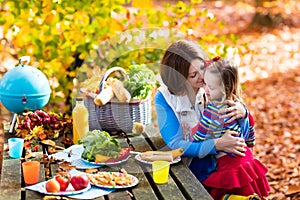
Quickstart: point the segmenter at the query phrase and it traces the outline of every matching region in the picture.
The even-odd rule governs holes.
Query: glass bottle
[[[72,112],[73,126],[73,140],[74,144],[78,144],[78,142],[89,130],[89,124],[88,117],[89,119],[88,113],[88,109],[85,107],[84,102],[82,97],[77,97],[76,100],[76,104]]]

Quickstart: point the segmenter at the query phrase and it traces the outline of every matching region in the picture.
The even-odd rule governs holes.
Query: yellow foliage
[[[186,8],[187,10],[186,5],[183,1],[178,1],[175,8],[176,9],[175,12],[179,14],[183,14],[186,13]]]
[[[38,137],[39,135],[44,134],[44,130],[43,126],[34,126],[34,127],[31,132],[32,137]]]
[[[81,54],[80,52],[79,58],[83,60],[87,57],[88,53],[86,52],[82,52]]]
[[[83,26],[83,27],[88,25],[90,20],[88,15],[89,14],[83,11],[78,11],[73,14],[75,15],[71,15],[73,18],[74,22],[73,22],[74,24],[72,25],[79,26]]]
[[[169,34],[165,37],[158,32],[146,37],[144,32],[139,29],[162,28],[172,30],[177,33],[199,32],[197,36],[203,38],[203,31],[199,31],[207,21],[204,16],[201,16],[202,10],[196,6],[193,7],[194,14],[191,14],[191,5],[186,4],[182,1],[178,1],[175,6],[169,5],[160,9],[154,9],[152,0],[132,0],[133,9],[123,5],[129,1],[125,0],[78,1],[70,0],[41,0],[22,1],[8,0],[1,3],[2,8],[1,17],[3,35],[9,42],[8,48],[12,47],[11,52],[15,52],[18,57],[28,55],[37,62],[39,67],[46,75],[49,79],[56,77],[60,84],[58,88],[55,88],[55,92],[60,92],[59,96],[68,96],[72,93],[67,89],[73,86],[72,80],[66,80],[66,73],[75,78],[77,72],[74,66],[78,67],[75,58],[83,60],[88,57],[95,61],[98,60],[96,67],[101,68],[106,68],[111,65],[118,65],[125,68],[134,62],[139,63],[158,63],[162,55],[162,50],[167,46],[166,43],[171,42],[176,36]],[[99,44],[108,43],[108,47],[98,51]],[[200,4],[203,0],[191,0],[191,4]],[[144,45],[154,45],[154,49],[143,49]],[[131,30],[126,36],[117,36],[120,34]],[[85,74],[90,74],[87,69],[83,69]],[[140,32],[131,31],[138,29]],[[207,40],[213,40],[209,36]],[[67,105],[71,102],[63,102]]]
[[[202,3],[203,0],[191,0],[191,3],[194,4],[198,4]]]
[[[117,21],[110,21],[110,22],[108,21],[109,24],[106,25],[109,25],[111,28],[108,34],[111,38],[112,37],[117,33],[115,32],[122,31],[123,27],[122,24]]]
[[[56,23],[57,20],[57,15],[51,12],[47,14],[46,13],[45,19],[45,23],[49,24],[52,23]],[[55,18],[56,16],[56,19],[53,18]]]
[[[153,3],[152,1],[154,0],[132,0],[132,6],[136,8],[151,8],[153,7]]]

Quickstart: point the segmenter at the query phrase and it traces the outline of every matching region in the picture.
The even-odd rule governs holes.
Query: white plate
[[[97,184],[93,184],[91,181],[90,183],[95,186],[98,187],[110,189],[119,189],[128,188],[136,186],[139,182],[137,178],[138,177],[136,177],[132,175],[128,174],[128,175],[133,181],[133,183],[129,185],[123,186],[117,186],[119,185],[113,186],[105,185]],[[123,173],[119,172],[114,172],[112,173],[116,173],[119,175],[117,176],[122,176]]]
[[[143,154],[137,154],[135,157],[135,159],[139,161],[140,162],[144,163],[145,164],[152,164],[152,162],[143,160],[142,161],[141,156]],[[174,164],[180,162],[181,161],[181,157],[180,156],[178,157],[171,162],[170,163],[170,164]]]
[[[84,160],[80,158],[71,162],[71,166],[75,166],[77,170],[78,169],[84,169],[99,168],[103,166],[104,165],[94,165],[87,162],[83,161]]]
[[[66,190],[67,191],[62,191],[54,193],[46,191],[46,182],[48,181],[44,181],[33,185],[27,186],[24,188],[31,190],[41,193],[49,195],[73,195],[83,193],[87,191],[91,188],[91,184],[89,183],[87,187],[81,190],[77,190],[77,192],[73,187],[72,185],[71,182]],[[73,169],[69,171],[71,176],[72,176],[80,174],[86,174],[86,173]]]
[[[130,156],[129,154],[125,159],[115,162],[104,162],[106,163],[92,162],[85,160],[87,159],[81,158],[83,162],[94,165],[103,166],[103,165],[110,166],[117,165],[122,163],[128,160]]]
[[[69,185],[67,189],[65,190],[67,191],[53,192],[55,193],[49,192],[47,192],[46,189],[46,181],[38,185],[38,187],[35,191],[45,194],[50,195],[73,195],[82,193],[87,191],[91,188],[91,184],[89,183],[87,187],[88,188],[85,188],[81,190],[77,190],[77,191],[72,187],[71,182]]]

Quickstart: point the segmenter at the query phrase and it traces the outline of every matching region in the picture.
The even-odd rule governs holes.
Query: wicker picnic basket
[[[142,123],[143,125],[147,125],[151,123],[151,94],[147,99],[141,100],[132,100],[128,103],[122,103],[115,99],[113,99],[107,103],[103,106],[99,106],[94,103],[94,95],[88,95],[85,103],[88,109],[89,113],[89,129],[92,130],[97,129],[106,131],[110,133],[119,132],[132,133],[133,124],[136,122]],[[125,70],[120,67],[113,67],[106,71],[102,78],[100,82],[99,92],[103,90],[104,86],[104,83],[111,74],[115,72],[120,72],[127,80],[127,75]]]

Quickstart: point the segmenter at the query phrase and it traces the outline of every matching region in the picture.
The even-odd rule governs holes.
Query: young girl
[[[224,103],[225,100],[232,100],[236,98],[240,98],[240,86],[238,78],[238,72],[236,67],[233,62],[217,57],[216,56],[208,65],[204,75],[205,89],[206,95],[209,101],[204,110],[202,119],[200,120],[197,132],[193,137],[194,142],[214,138],[220,138],[228,131],[235,131],[240,133],[239,137],[243,137],[247,145],[247,150],[244,157],[238,156],[224,152],[220,152],[216,155],[217,161],[217,166],[216,171],[211,174],[208,178],[203,181],[203,184],[209,188],[211,196],[215,199],[220,199],[227,194],[231,194],[247,196],[257,194],[261,199],[267,196],[270,189],[266,176],[268,170],[261,162],[254,158],[252,152],[249,147],[253,147],[255,137],[253,117],[247,117],[242,120],[234,120],[228,122],[228,118],[223,119],[219,117],[218,111],[227,107],[227,104]]]

